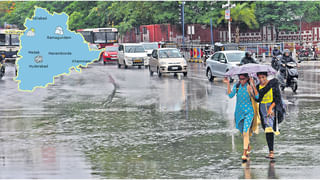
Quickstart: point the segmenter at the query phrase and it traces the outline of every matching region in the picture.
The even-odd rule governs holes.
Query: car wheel
[[[101,55],[99,59],[100,62],[104,61],[103,60],[103,56]]]
[[[162,72],[161,74],[159,67],[157,71],[158,77],[161,77],[162,76]]]
[[[141,66],[138,66],[139,69],[141,69]]]
[[[214,76],[213,78],[212,74],[210,67],[207,71],[207,77],[210,82],[212,82],[214,80]]]
[[[187,72],[185,72],[182,74],[186,77],[187,76]]]
[[[145,68],[148,68],[148,65],[145,65]]]
[[[125,60],[124,62],[124,68],[127,69],[128,67],[126,64]]]
[[[103,64],[106,65],[106,61],[103,61]]]
[[[153,76],[153,73],[149,65],[149,68],[150,76]]]

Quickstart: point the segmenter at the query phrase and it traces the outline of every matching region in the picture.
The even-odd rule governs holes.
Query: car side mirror
[[[148,57],[151,57],[151,54],[147,54]]]

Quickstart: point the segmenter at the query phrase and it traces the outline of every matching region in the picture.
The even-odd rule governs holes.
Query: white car
[[[179,73],[183,73],[185,77],[186,75],[187,77],[187,66],[188,68],[187,62],[181,54],[177,48],[158,48],[160,49],[153,50],[153,51],[150,57],[150,63],[149,67],[150,75],[152,76],[154,72],[157,72],[158,76],[161,77],[163,73],[172,73],[176,74]]]
[[[123,66],[126,68],[136,66],[138,66],[140,69],[142,65],[143,66],[148,67],[149,63],[147,54],[144,48],[141,44],[133,43],[125,43],[119,45],[118,58],[118,68],[122,68],[120,67]]]
[[[213,81],[214,79],[214,77],[225,77],[226,72],[228,72],[231,68],[235,66],[240,65],[241,60],[245,55],[245,51],[240,51],[237,50],[233,51],[219,51],[210,56],[209,57],[206,61],[206,75],[209,81]],[[233,81],[233,79],[229,79],[232,81]]]

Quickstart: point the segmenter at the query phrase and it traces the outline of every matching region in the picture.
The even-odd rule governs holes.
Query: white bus
[[[92,44],[96,44],[100,50],[101,47],[102,48],[104,48],[106,46],[111,46],[117,43],[118,43],[118,32],[117,28],[92,28],[88,29],[78,29],[77,32],[81,33],[84,37],[86,41]]]
[[[17,57],[17,51],[18,53],[20,43],[19,38],[20,34],[24,33],[23,32],[22,30],[14,29],[0,29],[0,55],[2,55],[4,57],[6,61],[9,60],[15,60]]]

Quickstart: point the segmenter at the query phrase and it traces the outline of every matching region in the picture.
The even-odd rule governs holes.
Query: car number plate
[[[134,60],[134,62],[142,62],[142,60]]]
[[[173,70],[177,70],[179,68],[177,67],[172,67]]]

